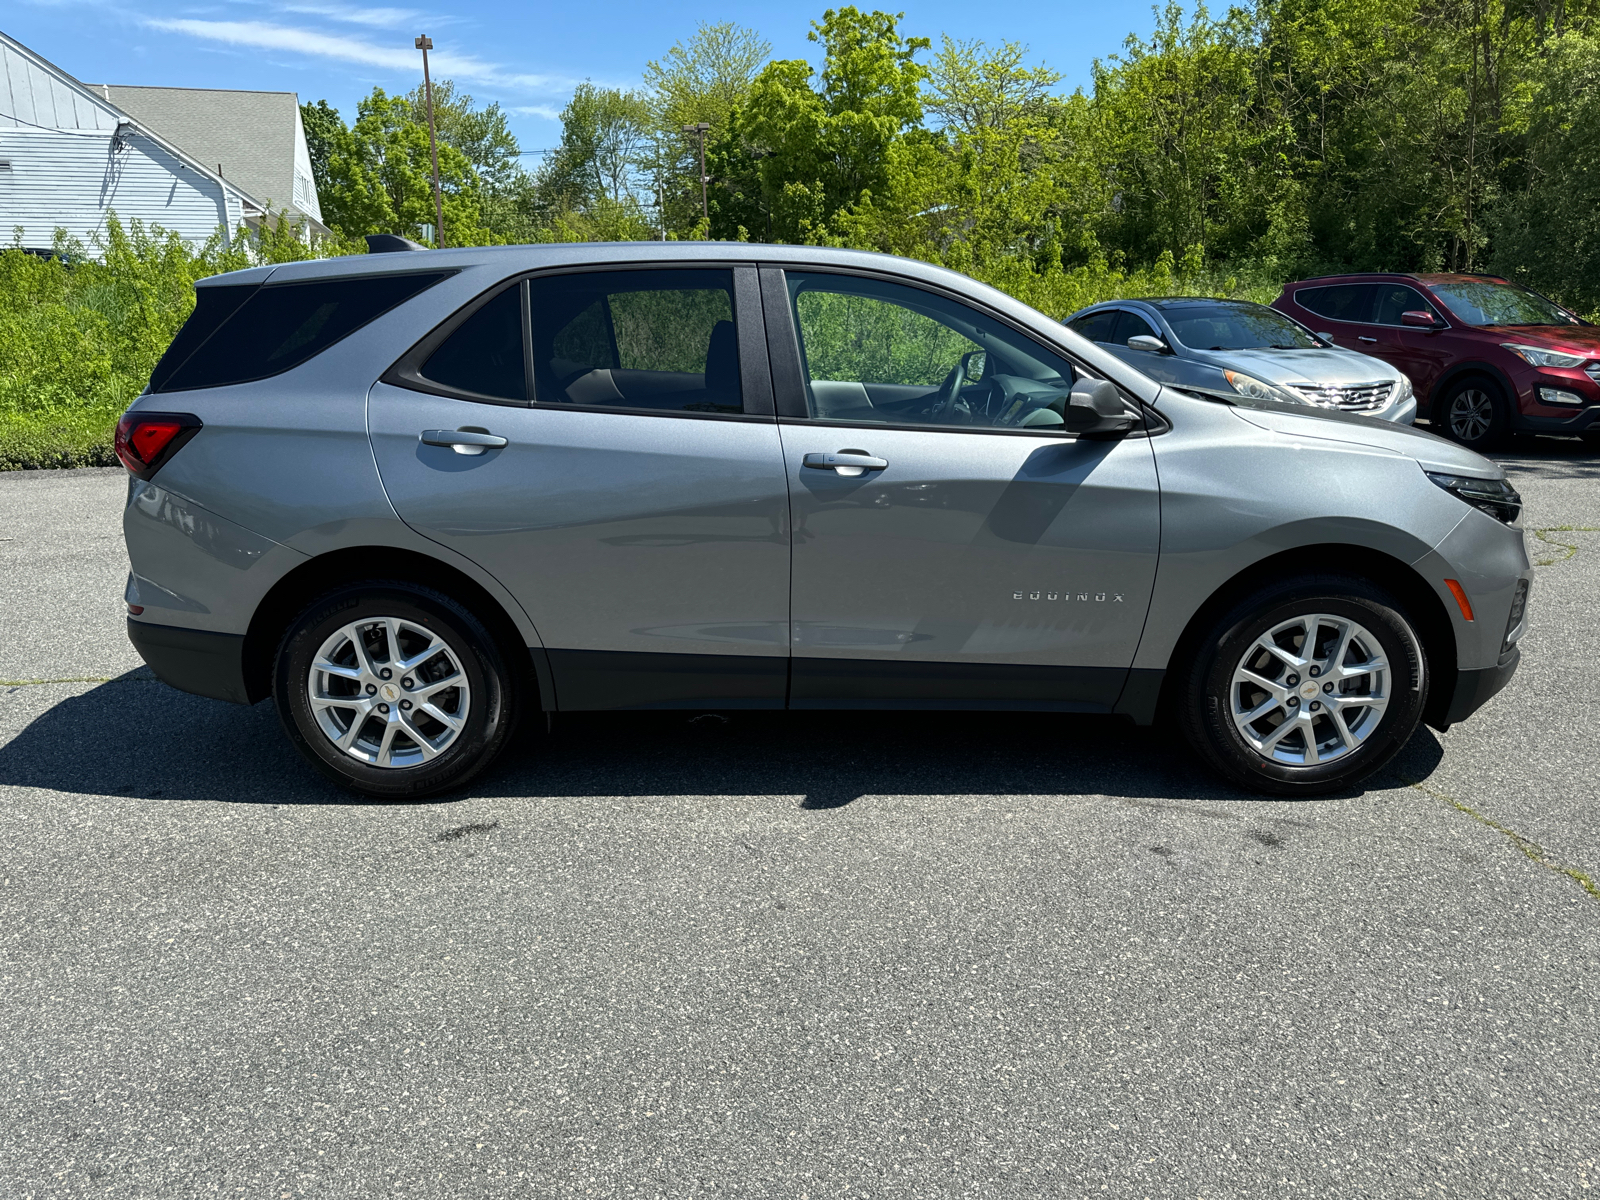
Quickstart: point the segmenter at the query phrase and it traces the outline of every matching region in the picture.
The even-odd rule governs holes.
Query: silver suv
[[[341,783],[375,796],[423,796],[460,785],[495,759],[527,713],[601,709],[950,709],[1122,714],[1143,725],[1169,713],[1204,760],[1238,784],[1281,796],[1344,789],[1390,760],[1423,720],[1440,729],[1475,712],[1515,671],[1530,581],[1517,496],[1495,463],[1406,426],[1239,395],[1228,401],[1171,390],[1005,294],[934,266],[866,253],[738,244],[642,243],[403,252],[257,268],[201,281],[195,312],[118,428],[118,452],[132,473],[125,518],[130,638],[161,679],[189,692],[247,704],[273,696],[287,734],[311,762]]]

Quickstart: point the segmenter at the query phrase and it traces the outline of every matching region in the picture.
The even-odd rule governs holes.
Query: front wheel
[[[1314,576],[1274,584],[1241,601],[1212,626],[1181,676],[1181,723],[1187,739],[1200,756],[1233,783],[1280,797],[1318,795],[1350,788],[1389,762],[1414,734],[1425,706],[1428,679],[1419,637],[1399,602],[1363,579],[1339,576]]]
[[[406,581],[378,581],[345,586],[318,599],[291,625],[278,650],[273,691],[281,722],[297,749],[333,780],[369,796],[399,799],[420,798],[458,787],[489,765],[507,741],[513,721],[513,681],[493,638],[472,612],[444,594]]]
[[[1510,407],[1500,387],[1486,378],[1470,377],[1454,384],[1442,398],[1438,406],[1438,431],[1460,444],[1480,453],[1493,449],[1502,444],[1509,434],[1511,422]]]

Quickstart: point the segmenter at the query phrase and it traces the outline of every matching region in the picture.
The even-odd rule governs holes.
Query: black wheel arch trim
[[[1486,375],[1499,385],[1506,400],[1511,407],[1508,415],[1515,424],[1519,417],[1519,392],[1502,369],[1489,362],[1474,360],[1459,363],[1450,367],[1438,379],[1429,393],[1427,410],[1431,420],[1434,412],[1434,407],[1456,382],[1465,376]]]

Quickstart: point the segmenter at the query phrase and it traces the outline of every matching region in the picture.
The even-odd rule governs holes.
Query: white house
[[[230,235],[242,224],[256,226],[272,210],[292,209],[309,233],[323,231],[297,106],[292,94],[216,92],[215,97],[282,97],[288,103],[253,104],[253,112],[292,117],[276,137],[258,124],[233,120],[231,143],[221,120],[210,133],[203,118],[182,121],[177,136],[160,127],[164,112],[203,111],[193,100],[174,104],[171,92],[194,98],[194,90],[86,86],[0,31],[0,245],[12,244],[18,229],[23,247],[48,248],[59,227],[92,249],[112,210],[125,224],[134,218],[175,231],[190,242],[201,243],[220,227]],[[282,193],[260,196],[253,190],[282,176]],[[238,148],[238,136],[253,132],[265,148]],[[218,112],[252,109],[249,103],[217,106]],[[230,178],[230,160],[241,177]],[[198,148],[184,145],[181,137],[200,144]]]

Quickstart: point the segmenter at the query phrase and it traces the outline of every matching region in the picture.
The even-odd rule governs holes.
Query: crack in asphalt
[[[1412,788],[1442,802],[1502,835],[1530,860],[1558,875],[1564,876],[1576,883],[1594,900],[1600,901],[1600,884],[1587,872],[1554,859],[1544,847],[1445,793],[1407,779],[1407,784]]]
[[[1537,560],[1535,566],[1551,566],[1568,560],[1575,556],[1580,547],[1575,541],[1570,543],[1547,537],[1550,533],[1593,533],[1600,532],[1600,526],[1584,526],[1561,525],[1534,529],[1533,534],[1538,540],[1548,545],[1561,548],[1566,552],[1554,558]]]

